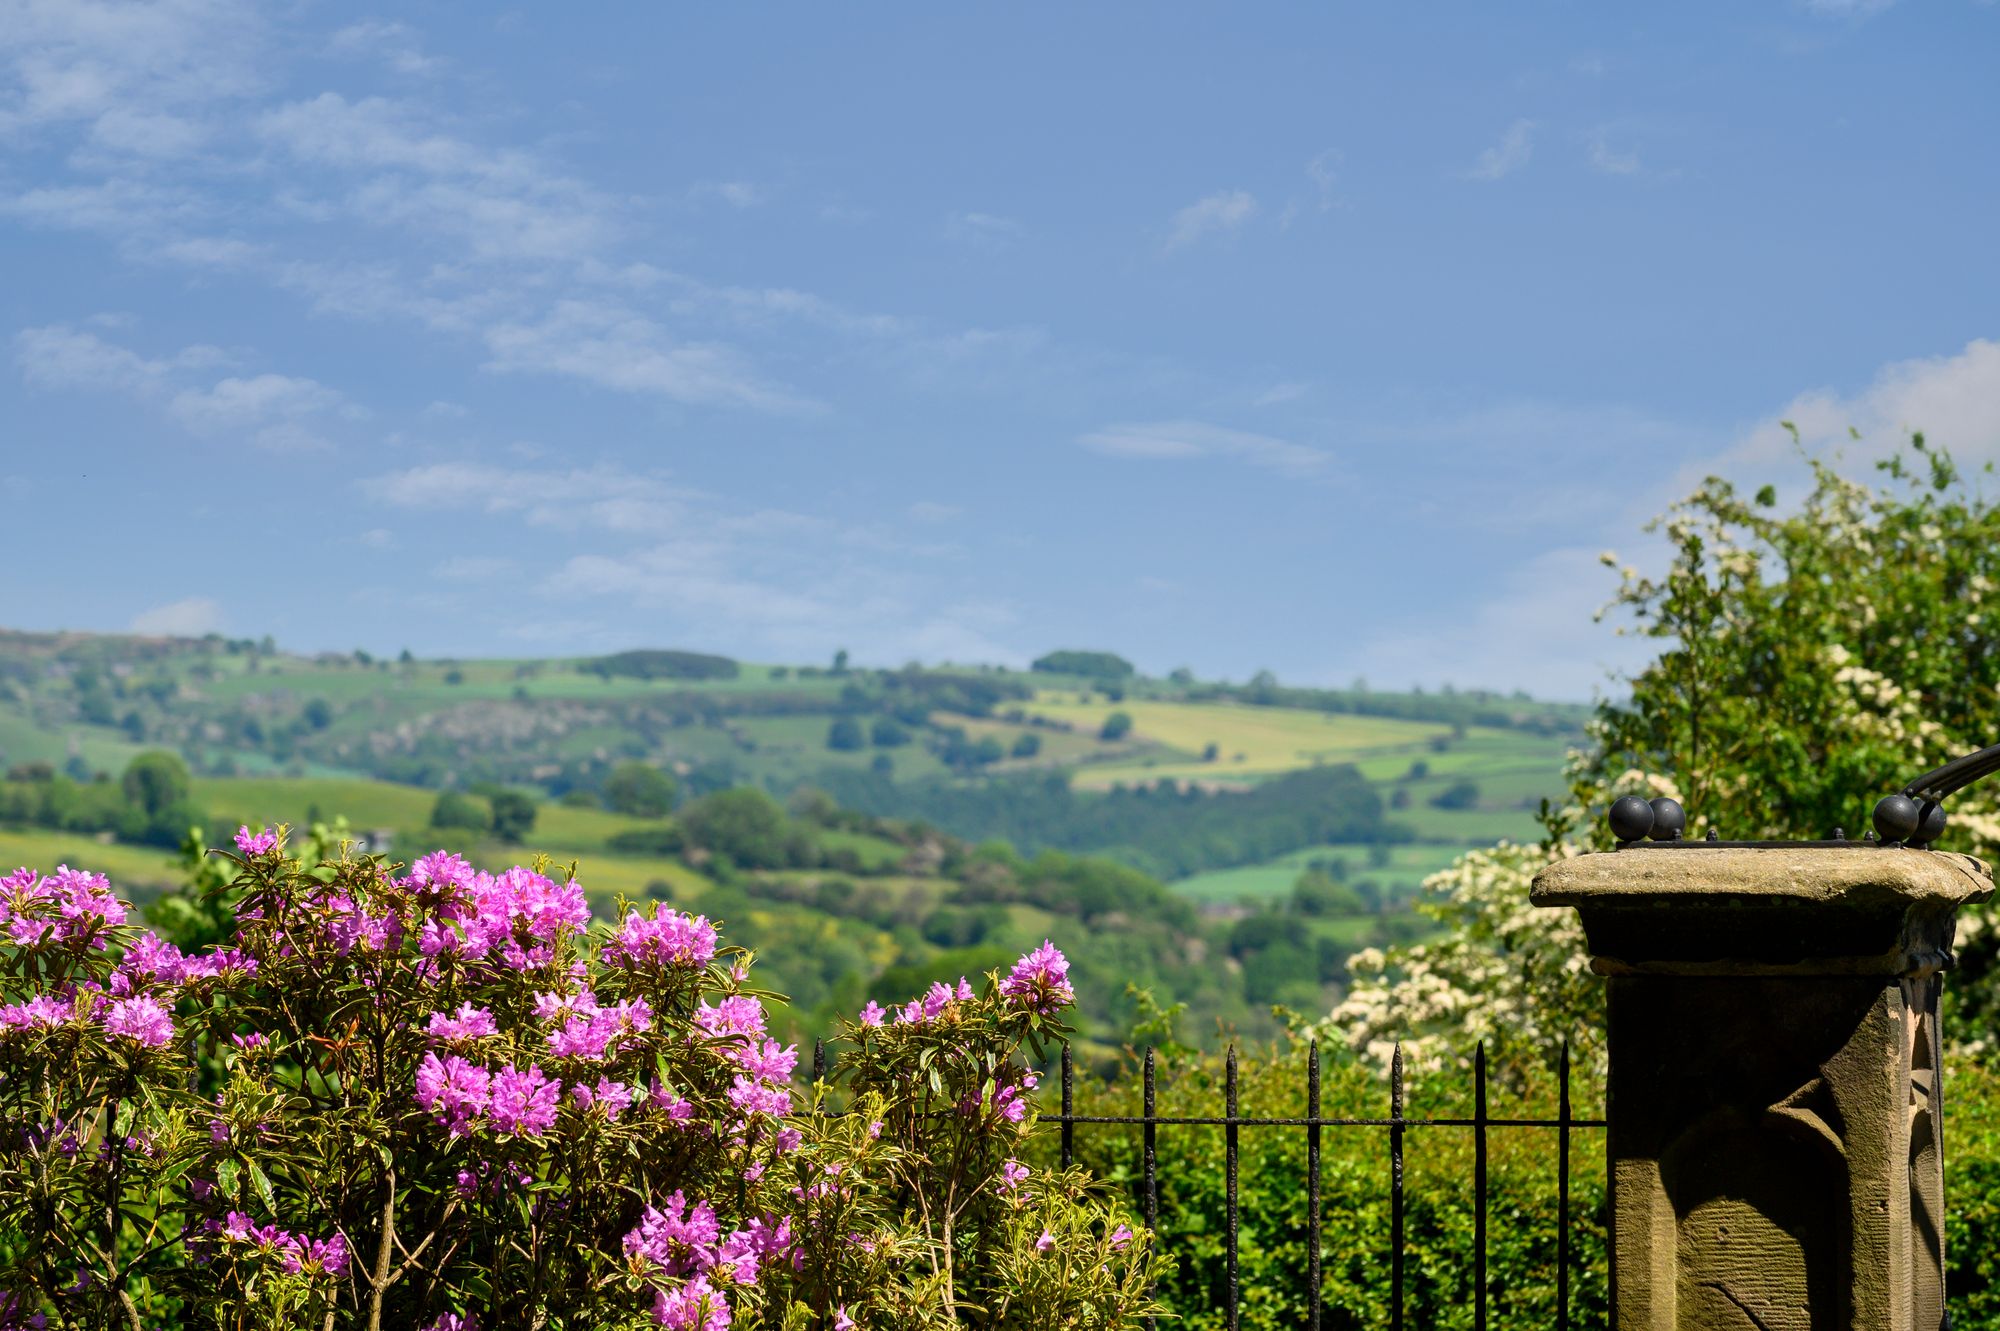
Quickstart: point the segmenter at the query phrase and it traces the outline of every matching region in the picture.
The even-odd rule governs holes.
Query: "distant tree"
[[[465,677],[462,671],[455,666],[444,673],[443,682],[449,686],[455,686],[463,683]]]
[[[1006,749],[996,737],[989,735],[983,737],[973,745],[969,756],[971,762],[977,765],[987,765],[998,761],[1006,755]]]
[[[519,844],[534,827],[537,811],[534,801],[523,793],[510,789],[497,789],[488,796],[493,831],[497,839],[509,844]]]
[[[609,774],[603,785],[604,804],[612,811],[638,817],[655,818],[672,812],[677,794],[677,784],[672,776],[645,762],[631,761],[622,763]]]
[[[1202,755],[1202,761],[1211,763],[1218,760],[1220,752],[1218,743],[1211,741],[1205,745]]]
[[[1402,780],[1419,780],[1429,775],[1429,766],[1428,761],[1420,758],[1412,761]]]
[[[1132,719],[1129,714],[1123,711],[1114,711],[1104,721],[1099,733],[1099,739],[1106,741],[1115,741],[1123,739],[1131,732],[1133,725]]]
[[[125,802],[150,817],[160,814],[171,806],[185,802],[191,794],[191,778],[185,763],[175,754],[161,750],[152,750],[136,755],[124,771],[121,782]]]
[[[477,832],[489,831],[493,824],[493,814],[488,802],[468,793],[459,791],[444,791],[437,797],[431,816],[431,827],[441,829],[459,829]]]
[[[557,801],[560,806],[568,808],[577,808],[594,809],[603,807],[603,802],[598,795],[585,788],[577,787],[564,792]]]
[[[730,658],[708,654],[674,650],[639,649],[579,662],[576,668],[579,673],[596,674],[604,678],[623,676],[644,679],[662,678],[681,679],[734,679],[741,672],[738,663]]]
[[[870,741],[877,748],[897,747],[909,743],[911,738],[910,732],[896,719],[889,717],[882,717],[875,720],[870,729]]]
[[[400,664],[406,665],[413,664],[415,659],[411,651],[406,647],[399,652],[398,660]]]
[[[829,727],[826,742],[827,749],[839,751],[849,751],[858,750],[866,746],[867,739],[860,725],[854,718],[842,716],[834,720]]]
[[[1479,797],[1479,786],[1469,779],[1460,779],[1452,783],[1428,801],[1433,807],[1444,810],[1464,810],[1476,807]]]
[[[1327,873],[1318,869],[1308,869],[1295,881],[1291,897],[1292,907],[1298,914],[1318,918],[1350,916],[1365,913],[1366,907],[1360,894],[1355,888],[1336,881]]]
[[[1012,757],[1018,759],[1032,758],[1038,755],[1041,749],[1041,737],[1031,732],[1021,733],[1014,741],[1010,751]]]
[[[136,743],[143,742],[147,733],[144,720],[137,710],[129,710],[121,720],[120,725],[130,739]]]
[[[836,676],[848,674],[849,652],[843,648],[836,651],[832,660],[831,673]]]
[[[301,714],[306,724],[315,730],[325,730],[333,718],[333,709],[326,698],[314,697],[306,703]]]
[[[1410,801],[1409,790],[1405,787],[1399,786],[1392,791],[1389,800],[1389,807],[1393,810],[1403,810],[1409,807]]]
[[[1171,683],[1182,686],[1186,686],[1194,683],[1194,675],[1190,668],[1183,666],[1172,670],[1168,677]]]
[[[883,776],[892,776],[894,769],[894,759],[887,753],[876,753],[870,764],[870,769],[873,773]]]
[[[1070,675],[1096,679],[1123,679],[1136,673],[1130,662],[1111,652],[1064,649],[1051,652],[1033,661],[1030,668],[1037,672]]]
[[[682,813],[681,824],[689,841],[740,866],[754,868],[783,868],[791,859],[791,822],[784,810],[768,793],[754,787],[740,786],[710,794],[690,804]]]

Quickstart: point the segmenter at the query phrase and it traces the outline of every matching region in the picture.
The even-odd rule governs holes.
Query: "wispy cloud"
[[[1178,211],[1171,220],[1168,234],[1161,251],[1169,254],[1193,245],[1209,237],[1232,234],[1255,217],[1260,206],[1254,196],[1243,190],[1229,190],[1213,193]]]
[[[1108,456],[1137,460],[1181,460],[1205,458],[1228,458],[1292,475],[1302,475],[1320,471],[1330,460],[1330,455],[1319,449],[1274,437],[1192,421],[1176,421],[1108,425],[1077,440],[1086,449]]]
[[[993,636],[1015,621],[1005,605],[939,599],[926,571],[936,564],[878,532],[803,513],[733,506],[715,496],[678,487],[664,477],[606,464],[577,467],[514,467],[462,460],[403,469],[366,479],[362,491],[372,500],[443,522],[452,512],[525,522],[539,529],[532,547],[551,563],[523,569],[524,555],[503,571],[489,556],[469,555],[438,568],[440,578],[460,581],[518,571],[527,590],[564,610],[571,640],[631,644],[633,622],[667,626],[678,640],[752,644],[788,659],[818,656],[844,644],[866,659],[895,663],[914,657],[1018,661],[1022,654]],[[603,621],[586,619],[600,604],[608,611]]]
[[[1011,218],[989,213],[973,211],[953,213],[946,221],[946,235],[951,239],[980,248],[989,249],[1001,249],[1019,239],[1023,232],[1021,223]]]
[[[1482,181],[1497,181],[1526,166],[1532,157],[1534,133],[1537,127],[1533,120],[1517,119],[1507,129],[1498,143],[1482,152],[1476,163],[1467,173],[1469,178]]]
[[[217,348],[197,344],[166,357],[149,357],[88,332],[61,325],[21,330],[14,339],[16,364],[31,385],[56,391],[116,391],[156,407],[194,435],[237,438],[274,451],[300,451],[329,447],[323,428],[337,421],[362,419],[367,413],[334,390],[312,379],[271,373],[227,377],[205,384],[193,382],[198,374],[233,359]]]
[[[328,40],[328,50],[337,55],[374,57],[396,73],[412,76],[427,76],[439,72],[445,64],[441,59],[425,55],[416,32],[404,23],[370,20],[349,25],[336,31]]]
[[[131,632],[144,635],[195,637],[220,630],[222,623],[222,612],[217,602],[209,598],[192,597],[149,609],[134,616],[129,625]]]
[[[911,518],[922,523],[933,524],[949,522],[963,515],[962,506],[930,500],[920,500],[910,505],[908,512]]]
[[[1636,152],[1615,150],[1610,146],[1606,133],[1600,130],[1591,135],[1589,146],[1589,161],[1593,169],[1603,174],[1618,175],[1635,175],[1641,170],[1640,158]]]

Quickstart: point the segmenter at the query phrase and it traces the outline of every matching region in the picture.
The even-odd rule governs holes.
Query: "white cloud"
[[[142,635],[196,637],[219,630],[222,622],[221,610],[216,600],[194,597],[155,607],[136,615],[130,622],[130,631]]]
[[[1470,178],[1485,181],[1497,181],[1525,166],[1532,156],[1532,138],[1537,125],[1529,119],[1517,119],[1507,128],[1499,143],[1483,151],[1477,162],[1467,174]]]
[[[432,577],[446,581],[473,582],[488,581],[512,571],[517,567],[515,561],[504,557],[459,555],[444,560],[432,569]]]
[[[1809,12],[1828,17],[1862,19],[1884,11],[1893,6],[1896,0],[1803,0],[1802,7]]]
[[[328,41],[328,50],[335,54],[346,56],[370,56],[378,59],[399,74],[419,76],[436,73],[444,66],[441,60],[423,54],[420,42],[414,30],[402,23],[371,20],[349,25],[335,32]]]
[[[1108,456],[1140,460],[1170,460],[1204,458],[1231,458],[1292,475],[1303,475],[1318,471],[1330,461],[1330,455],[1315,448],[1264,435],[1184,420],[1148,423],[1112,424],[1080,437],[1078,442],[1088,449]]]
[[[963,515],[963,510],[961,506],[930,500],[920,500],[910,505],[908,513],[916,521],[931,524],[949,522]]]
[[[1330,210],[1335,203],[1336,167],[1343,158],[1339,150],[1326,150],[1306,164],[1306,174],[1316,188],[1318,209],[1322,212]]]
[[[1637,152],[1620,152],[1611,148],[1604,131],[1599,131],[1591,136],[1589,159],[1593,169],[1605,174],[1620,175],[1636,175],[1642,167]]]
[[[229,376],[202,388],[187,382],[193,373],[229,361],[230,356],[216,348],[197,344],[168,357],[150,358],[91,333],[60,325],[22,330],[14,339],[16,361],[29,383],[54,390],[119,392],[158,408],[190,432],[201,435],[241,437],[273,451],[293,452],[328,447],[318,429],[336,419],[359,419],[367,414],[335,391],[311,379],[268,373],[243,377]]]
[[[1019,239],[1023,232],[1022,224],[1014,219],[994,214],[974,211],[951,214],[946,223],[946,235],[953,240],[979,248],[1000,249]]]
[[[1261,407],[1281,404],[1299,399],[1311,391],[1312,386],[1308,383],[1296,381],[1282,381],[1272,385],[1255,396],[1252,400],[1252,405]]]
[[[690,187],[689,194],[696,199],[715,198],[737,209],[747,209],[765,202],[769,196],[765,189],[751,182],[734,180],[717,182],[702,182]]]
[[[1257,199],[1247,191],[1233,190],[1213,193],[1182,209],[1171,220],[1169,234],[1162,248],[1162,253],[1171,253],[1196,243],[1209,236],[1232,233],[1252,219],[1258,211]]]
[[[609,388],[661,396],[688,403],[745,406],[782,411],[806,410],[813,405],[784,387],[763,382],[728,347],[674,343],[658,323],[619,304],[564,299],[538,323],[502,323],[486,330],[485,340],[491,356],[485,367],[493,371],[565,374]]]
[[[1825,389],[1801,393],[1782,409],[1746,430],[1735,446],[1721,456],[1685,470],[1677,481],[1684,490],[1703,472],[1717,472],[1739,482],[1787,473],[1796,481],[1795,446],[1781,422],[1789,421],[1799,430],[1800,442],[1809,452],[1838,453],[1860,462],[1888,455],[1914,430],[1968,464],[2000,460],[2000,341],[1978,339],[1954,355],[1905,360],[1884,367],[1866,388],[1848,395]],[[1850,429],[1861,434],[1859,442],[1850,438]]]

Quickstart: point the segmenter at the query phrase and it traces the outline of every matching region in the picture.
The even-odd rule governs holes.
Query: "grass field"
[[[1388,848],[1388,862],[1380,868],[1370,867],[1369,845],[1327,845],[1304,849],[1265,863],[1204,873],[1169,884],[1175,891],[1196,901],[1231,903],[1245,899],[1266,900],[1284,897],[1313,859],[1338,857],[1347,861],[1349,880],[1372,879],[1392,896],[1400,890],[1413,891],[1426,876],[1448,867],[1464,852],[1462,847],[1425,844],[1404,844]]]
[[[23,866],[47,873],[61,864],[107,875],[119,893],[130,896],[139,888],[160,888],[178,883],[182,876],[175,858],[165,851],[147,847],[99,843],[86,834],[36,829],[0,829],[0,874]]]

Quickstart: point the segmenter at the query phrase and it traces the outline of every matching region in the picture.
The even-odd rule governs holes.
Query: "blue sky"
[[[1775,422],[1789,416],[1823,447],[1857,427],[1856,462],[1916,426],[1975,460],[2000,454],[2000,275],[1991,255],[2000,199],[2000,4],[1764,2],[1671,5],[487,6],[0,1],[0,486],[17,536],[0,585],[0,624],[275,635],[289,647],[518,655],[682,645],[767,660],[1024,661],[1054,645],[1116,648],[1155,672],[1512,688],[1585,698],[1632,650],[1591,616],[1613,587],[1600,551],[1647,559],[1642,522],[1706,471],[1797,483]]]

